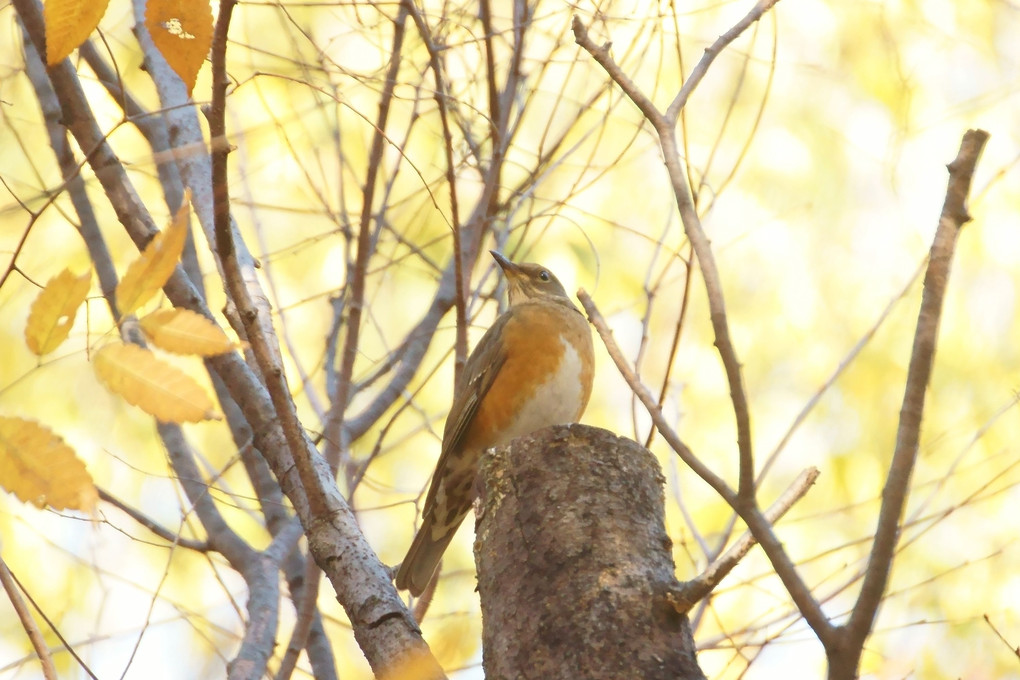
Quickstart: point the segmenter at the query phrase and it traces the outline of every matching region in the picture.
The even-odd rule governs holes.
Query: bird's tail
[[[455,535],[459,522],[448,528],[444,534],[437,539],[433,539],[432,522],[426,521],[416,535],[405,558],[401,564],[395,579],[395,584],[398,589],[408,589],[413,595],[418,596],[423,592],[430,582],[447,547]]]

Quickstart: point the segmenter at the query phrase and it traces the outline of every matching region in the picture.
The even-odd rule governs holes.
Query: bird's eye
[[[543,282],[547,282],[551,280],[551,276],[548,271],[543,270],[539,273],[539,277]]]

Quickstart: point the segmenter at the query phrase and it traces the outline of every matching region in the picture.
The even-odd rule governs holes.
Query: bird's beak
[[[490,254],[501,268],[508,279],[520,275],[521,271],[520,267],[498,252],[490,249]]]

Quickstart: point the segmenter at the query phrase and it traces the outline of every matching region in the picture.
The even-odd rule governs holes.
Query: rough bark
[[[676,587],[670,541],[664,527],[663,477],[654,456],[640,445],[597,428],[575,425],[550,428],[485,454],[481,467],[482,493],[475,548],[483,622],[484,668],[488,680],[533,678],[644,679],[705,678],[697,664],[689,621],[669,604],[669,595]]]

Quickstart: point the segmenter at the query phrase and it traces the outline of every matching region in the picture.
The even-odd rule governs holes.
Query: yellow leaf
[[[186,85],[189,95],[192,91],[199,71],[211,47],[213,31],[213,18],[208,0],[148,0],[146,8],[145,24],[156,46],[170,66]]]
[[[159,359],[151,352],[136,345],[116,343],[103,347],[93,356],[94,369],[99,379],[109,390],[163,422],[183,423],[218,418],[207,395],[195,380],[177,368]]]
[[[205,317],[188,309],[159,309],[139,320],[140,327],[154,345],[164,350],[180,354],[192,354],[202,356],[211,356],[225,353],[233,349],[234,345],[220,327]]]
[[[78,307],[84,302],[90,286],[91,272],[87,272],[77,278],[69,269],[65,269],[57,275],[51,278],[32,304],[25,331],[27,345],[34,354],[41,356],[53,351],[67,338],[72,327]]]
[[[32,503],[40,508],[48,505],[56,510],[71,509],[91,511],[98,498],[98,494],[84,463],[76,457],[75,452],[62,439],[48,428],[34,421],[0,416],[0,487],[15,494],[22,501]]]
[[[136,260],[131,263],[116,288],[116,301],[121,315],[126,316],[133,313],[158,292],[170,277],[180,257],[187,235],[188,218],[190,203],[190,192],[186,191],[182,205],[167,227],[153,238]]]
[[[44,8],[44,18],[46,38],[46,63],[51,66],[57,64],[69,55],[71,51],[83,43],[97,26],[104,14],[109,0],[46,0]]]

